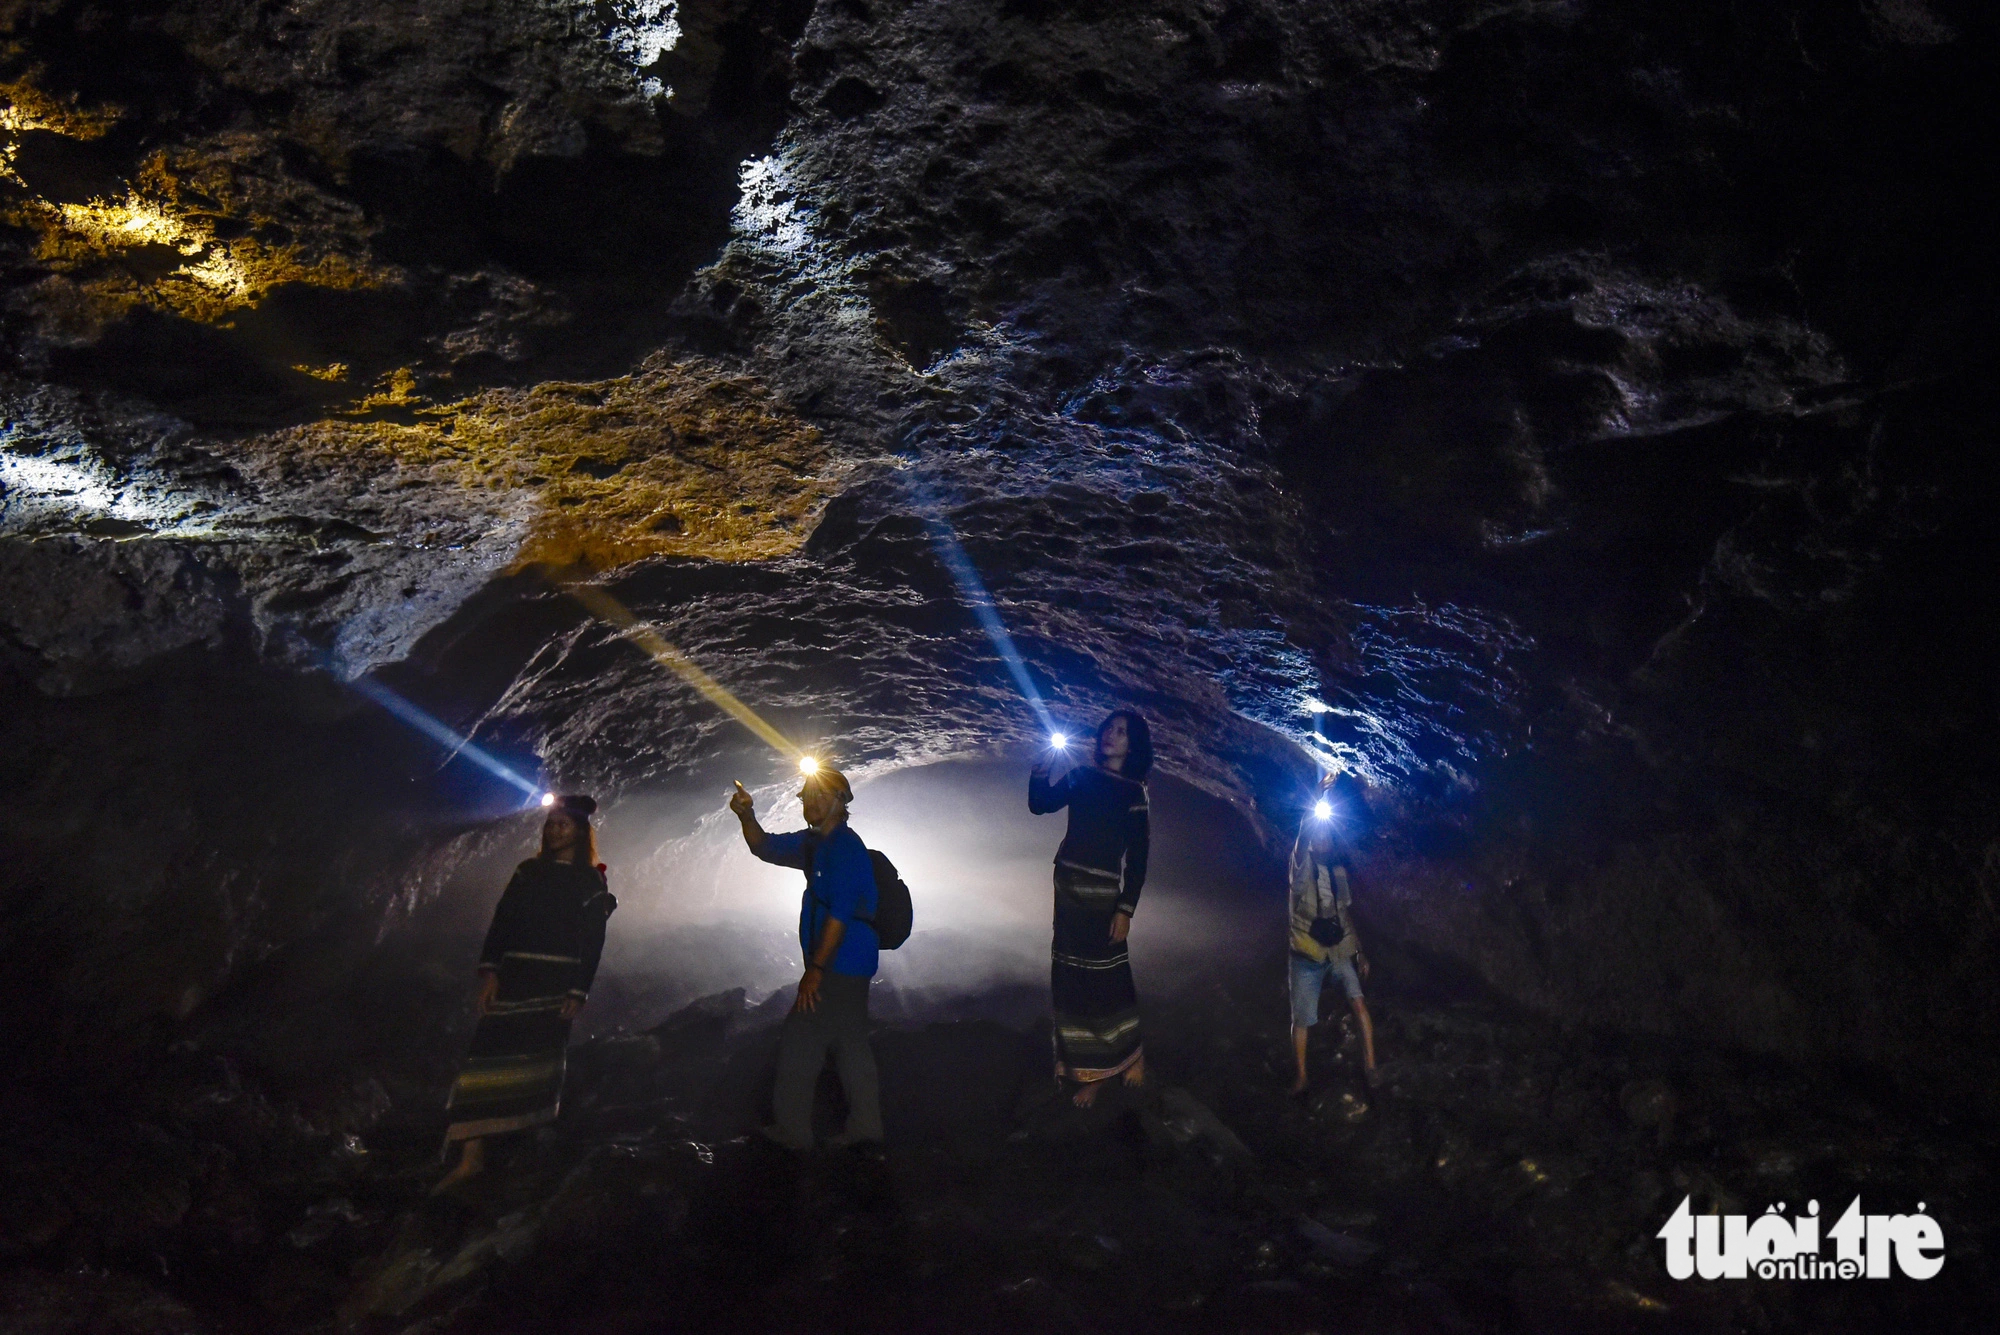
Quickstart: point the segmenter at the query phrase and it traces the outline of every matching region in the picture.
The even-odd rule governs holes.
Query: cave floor
[[[1479,1001],[1374,1000],[1387,1081],[1369,1090],[1349,1024],[1321,1025],[1308,1097],[1289,1097],[1286,1021],[1267,972],[1219,968],[1149,1002],[1149,1085],[1109,1091],[1088,1114],[1073,1110],[1048,1080],[1047,1031],[954,1011],[886,999],[908,1017],[876,1033],[890,1143],[879,1158],[840,1150],[793,1157],[752,1134],[767,1096],[783,993],[751,1005],[739,990],[702,999],[649,1030],[612,1032],[576,1046],[559,1123],[496,1146],[488,1174],[448,1198],[427,1195],[440,1174],[435,1122],[385,1117],[362,1138],[302,1122],[242,1083],[190,1070],[156,1136],[182,1137],[235,1166],[193,1185],[172,1232],[60,1268],[41,1255],[0,1284],[0,1313],[63,1330],[491,1332],[1010,1330],[1870,1330],[1919,1312],[1927,1329],[1973,1329],[1991,1276],[1980,1245],[1992,1217],[1953,1215],[1945,1203],[1996,1200],[1984,1131],[1917,1114],[1908,1099],[1746,1058],[1557,1030]],[[1857,1192],[1877,1211],[1935,1199],[1951,1261],[1935,1280],[1833,1283],[1669,1280],[1655,1233],[1683,1196],[1727,1215],[1819,1200],[1825,1227]],[[838,1083],[826,1076],[819,1111],[825,1129],[839,1125]],[[1017,1017],[1030,996],[984,999]]]

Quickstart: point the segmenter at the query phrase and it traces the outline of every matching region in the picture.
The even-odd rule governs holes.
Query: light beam
[[[350,687],[379,705],[394,716],[441,744],[454,756],[463,756],[521,791],[531,800],[546,798],[542,788],[466,737],[385,686],[366,677],[358,677],[346,682]]]
[[[616,598],[598,586],[570,585],[565,590],[596,617],[625,633],[626,637],[676,674],[778,752],[802,766],[812,758],[696,664],[687,655],[642,622]]]
[[[1021,693],[1045,731],[1054,734],[1054,722],[981,577],[928,488],[912,476],[910,484],[938,555],[957,583],[963,597],[1013,677]]]

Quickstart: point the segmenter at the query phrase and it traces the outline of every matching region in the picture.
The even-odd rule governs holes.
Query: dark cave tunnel
[[[1491,1331],[1984,1330],[1991,1297],[2000,957],[1990,211],[1994,20],[1958,0],[1731,3],[1191,0],[464,3],[45,2],[0,9],[0,751],[8,758],[0,905],[10,1078],[0,1099],[0,1329],[82,1335],[826,1330]],[[794,763],[718,703],[853,777],[852,827],[909,882],[916,928],[865,989],[886,1132],[880,1151],[792,1153],[762,1138],[800,961],[798,874],[753,860],[723,804],[740,779],[774,831],[801,823]],[[615,910],[549,1123],[491,1140],[488,1171],[438,1196],[447,1096],[474,1040],[480,943],[512,870],[538,847],[542,791],[592,794]],[[1029,814],[1026,780],[1052,726],[1083,737],[1114,707],[1151,723],[1151,871],[1129,937],[1147,1077],[1078,1109],[1051,1077],[1051,864],[1066,818]],[[1669,1221],[1819,1210],[1822,1237],[1853,1201],[1942,1231],[1940,1271],[1906,1248],[1882,1278],[1681,1277]],[[1293,1096],[1287,863],[1323,776],[1337,775],[1378,1074],[1332,980]],[[831,1066],[813,1096],[822,1136],[853,1112]]]

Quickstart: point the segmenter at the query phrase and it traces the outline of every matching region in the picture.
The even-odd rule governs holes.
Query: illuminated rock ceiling
[[[690,800],[725,773],[777,774],[760,744],[559,591],[596,580],[786,730],[871,773],[966,754],[1016,759],[1037,726],[933,545],[940,517],[965,545],[1040,687],[1065,721],[1126,701],[1155,717],[1167,771],[1233,803],[1280,840],[1317,760],[1359,773],[1383,830],[1384,924],[1527,1006],[1653,1031],[1714,1024],[1754,1047],[1887,1053],[1989,949],[1993,787],[1967,771],[1933,791],[1936,749],[1984,746],[1988,631],[1962,581],[1988,557],[1972,442],[1989,422],[1991,255],[1967,248],[1992,89],[1973,75],[1988,20],[1904,0],[1781,15],[1718,4],[1296,3],[468,2],[82,5],[47,2],[0,9],[0,288],[9,358],[0,373],[0,604],[19,755],[107,746],[105,766],[173,772],[153,807],[69,813],[71,771],[30,765],[22,827],[69,831],[36,845],[34,880],[92,842],[96,896],[149,856],[169,867],[129,912],[137,932],[234,857],[229,922],[161,976],[170,1011],[348,905],[392,899],[413,853],[494,806],[336,683],[373,672],[520,764],[613,798]],[[250,798],[278,851],[203,854],[204,791],[282,768],[279,738],[347,737],[403,787],[320,792],[326,820]],[[285,891],[313,838],[385,828],[379,863]],[[152,735],[129,726],[168,698],[230,708]],[[1963,1018],[1925,1051],[1944,1069],[1991,1021]],[[1909,891],[1886,917],[1859,905],[1852,875]]]

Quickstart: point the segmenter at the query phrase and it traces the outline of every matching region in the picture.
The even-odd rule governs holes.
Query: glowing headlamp
[[[1052,748],[1060,750],[1066,748],[1069,739],[1066,734],[1060,732],[1056,732],[1051,734],[1050,740]]]
[[[545,808],[554,806],[556,802],[556,795],[551,792],[546,792],[541,795],[540,801],[540,805]]]
[[[1315,802],[1313,809],[1313,814],[1316,819],[1323,821],[1330,820],[1333,814],[1333,808],[1331,802],[1326,799],[1321,799]]]
[[[802,774],[808,776],[814,775],[819,767],[819,763],[815,757],[807,755],[801,757],[799,761],[799,769]]]

